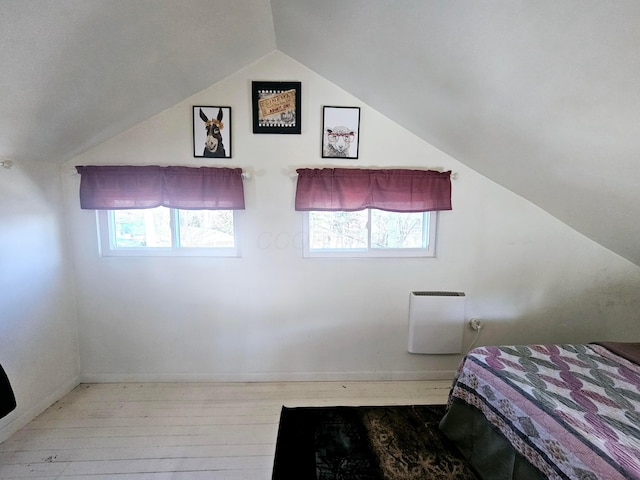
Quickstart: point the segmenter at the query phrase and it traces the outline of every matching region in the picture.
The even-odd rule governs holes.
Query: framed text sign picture
[[[252,81],[253,133],[296,134],[301,134],[301,82],[274,82]]]

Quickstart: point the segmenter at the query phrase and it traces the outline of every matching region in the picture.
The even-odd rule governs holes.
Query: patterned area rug
[[[419,480],[458,480],[477,479],[471,467],[452,444],[440,432],[437,425],[444,414],[444,405],[431,406],[339,407],[324,407],[282,408],[272,480],[343,480]]]

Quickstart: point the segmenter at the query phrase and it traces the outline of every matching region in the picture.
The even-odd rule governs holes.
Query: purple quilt
[[[602,345],[544,345],[481,347],[469,352],[459,367],[449,400],[456,398],[479,409],[484,415],[512,444],[519,453],[551,479],[609,480],[622,479],[640,479],[640,366],[612,352]]]

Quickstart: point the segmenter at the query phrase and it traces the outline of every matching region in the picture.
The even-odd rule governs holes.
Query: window
[[[391,212],[375,209],[365,209],[356,212],[333,211],[312,211],[304,212],[304,231],[305,235],[304,256],[310,257],[435,257],[436,212],[415,212],[407,213]]]
[[[342,257],[346,256],[373,257],[422,257],[435,256],[435,244],[437,211],[451,210],[451,171],[441,172],[430,170],[400,169],[348,169],[340,168],[306,169],[297,169],[298,177],[296,189],[295,209],[303,212],[305,241],[304,256]]]
[[[99,227],[101,256],[239,256],[236,236],[235,215],[233,210],[189,210],[160,207],[145,209],[117,210],[99,210],[97,214]]]

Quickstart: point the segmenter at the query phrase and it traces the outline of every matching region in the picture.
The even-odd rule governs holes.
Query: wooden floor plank
[[[55,462],[90,461],[152,459],[187,458],[222,457],[269,456],[274,454],[275,443],[267,444],[215,445],[200,445],[140,447],[133,448],[117,447],[108,449],[100,448],[66,449],[32,450],[25,450],[0,453],[0,465]]]
[[[450,382],[434,381],[404,381],[400,382],[311,382],[82,384],[0,445],[0,478],[4,480],[31,479],[75,480],[79,479],[142,480],[150,479],[193,480],[207,479],[244,480],[266,480],[270,478],[280,413],[283,406],[442,404],[447,400]]]

